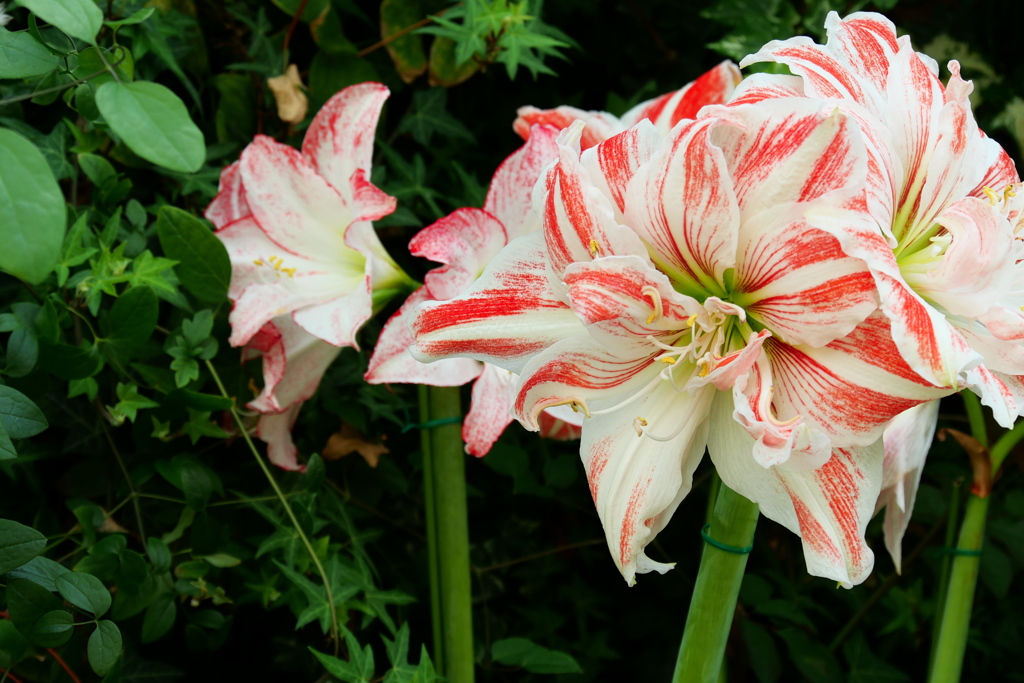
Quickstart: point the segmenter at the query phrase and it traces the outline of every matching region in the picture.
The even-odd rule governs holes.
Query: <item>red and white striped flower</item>
[[[705,109],[701,119],[681,121],[664,139],[647,120],[581,153],[582,121],[562,132],[558,161],[550,167],[533,195],[544,231],[511,241],[469,290],[450,301],[423,303],[413,321],[416,357],[427,360],[466,355],[520,374],[513,411],[522,424],[535,430],[541,410],[566,404],[583,413],[582,457],[613,558],[630,585],[636,573],[671,568],[647,557],[644,548],[667,523],[687,491],[706,444],[724,483],[761,505],[763,513],[802,535],[809,572],[850,584],[864,580],[874,560],[862,537],[882,485],[882,428],[894,415],[945,392],[920,379],[905,363],[892,342],[888,320],[877,312],[877,289],[864,261],[847,256],[835,234],[809,226],[804,214],[849,213],[863,204],[868,157],[854,120],[805,100]]]
[[[581,149],[585,150],[629,128],[644,119],[649,119],[660,134],[666,134],[681,120],[694,118],[704,106],[728,102],[741,78],[740,71],[732,61],[725,60],[680,89],[643,102],[629,110],[620,118],[606,112],[583,110],[565,105],[546,110],[530,106],[521,107],[513,124],[514,130],[524,139],[528,139],[532,126],[542,124],[561,130],[567,128],[576,120],[582,120],[587,123],[580,140]]]
[[[297,325],[314,336],[336,346],[356,346],[355,334],[371,316],[374,308],[407,287],[410,281],[384,249],[369,222],[392,213],[396,200],[368,182],[376,121],[389,90],[381,84],[366,83],[348,87],[331,98],[314,118],[305,135],[301,152],[261,135],[243,150],[240,160],[222,171],[221,190],[205,215],[218,226],[217,236],[225,243],[233,266],[229,297],[233,300],[231,345],[242,346],[268,322],[282,315],[290,315]]]
[[[513,419],[510,410],[514,396],[515,376],[499,367],[464,358],[450,358],[426,365],[410,356],[409,347],[414,341],[408,324],[417,305],[426,301],[451,299],[467,289],[496,255],[513,239],[538,230],[541,225],[531,205],[532,190],[543,169],[557,157],[556,129],[546,126],[536,126],[526,143],[504,161],[494,173],[483,208],[462,208],[420,231],[410,243],[411,254],[445,264],[426,273],[424,286],[411,295],[382,331],[365,377],[371,383],[416,383],[437,386],[459,386],[474,380],[471,407],[462,426],[467,453],[477,456],[485,455]],[[566,407],[542,417],[541,434],[555,438],[572,438],[582,419]]]
[[[808,217],[813,224],[826,229],[841,223],[845,251],[868,262],[879,289],[882,310],[891,323],[894,341],[911,367],[936,387],[971,387],[992,410],[997,421],[1008,428],[1024,410],[1024,275],[1019,230],[1021,195],[1018,174],[1005,151],[977,127],[970,106],[971,83],[961,80],[958,62],[949,62],[949,82],[942,86],[935,61],[914,51],[908,36],[897,37],[894,25],[879,14],[855,13],[842,20],[834,11],[827,18],[828,43],[821,46],[804,37],[772,42],[742,62],[774,61],[787,65],[796,76],[753,75],[738,88],[735,102],[756,102],[771,98],[805,98],[839,109],[857,121],[869,156],[866,221],[855,230],[850,216]]]

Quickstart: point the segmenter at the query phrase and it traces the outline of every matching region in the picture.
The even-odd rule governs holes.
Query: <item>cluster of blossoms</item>
[[[375,124],[388,90],[377,84],[354,85],[332,98],[311,123],[301,151],[258,137],[222,175],[220,193],[207,212],[233,259],[231,343],[263,357],[265,388],[249,407],[262,414],[257,429],[279,466],[298,468],[289,428],[341,346],[355,346],[357,329],[395,295],[412,292],[385,326],[371,359],[366,380],[456,386],[476,380],[463,432],[469,453],[483,456],[512,420],[554,438],[580,437],[583,462],[613,559],[630,585],[638,573],[670,569],[644,554],[691,488],[693,474],[706,449],[724,483],[801,537],[809,572],[850,586],[865,580],[874,562],[863,533],[871,516],[884,506],[886,545],[896,561],[937,417],[938,398],[966,388],[976,392],[1005,427],[1024,412],[1024,282],[1016,233],[1024,227],[1024,193],[1011,159],[976,126],[956,61],[944,87],[934,60],[917,53],[883,16],[862,13],[843,18],[830,14],[826,46],[802,37],[770,43],[740,64],[775,60],[795,75],[757,74],[741,81],[738,67],[726,61],[682,89],[642,104],[621,117],[569,108],[521,108],[513,127],[526,141],[494,174],[483,209],[461,208],[415,235],[410,252],[439,263],[418,287],[384,251],[370,223],[394,210],[395,201],[367,181]]]

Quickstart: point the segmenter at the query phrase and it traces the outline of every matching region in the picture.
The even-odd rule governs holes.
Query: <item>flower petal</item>
[[[411,324],[416,343],[410,350],[414,357],[425,362],[454,356],[475,358],[518,373],[530,357],[558,341],[583,331],[583,327],[564,301],[564,294],[554,290],[560,285],[549,278],[543,234],[531,233],[513,241],[493,259],[479,279],[465,292],[451,301],[426,302],[420,305]]]
[[[514,396],[514,388],[517,378],[514,374],[490,364],[484,364],[482,372],[472,388],[471,407],[464,420],[462,432],[466,452],[477,457],[485,456],[513,419],[510,410]]]
[[[498,220],[504,228],[508,241],[539,229],[540,222],[532,207],[532,192],[545,167],[558,157],[557,137],[558,129],[548,126],[535,126],[529,135],[526,143],[502,162],[493,175],[483,209]]]
[[[355,334],[372,315],[373,298],[372,293],[371,279],[368,275],[363,278],[362,284],[348,289],[345,293],[333,297],[323,303],[306,306],[291,313],[295,323],[314,336],[336,346],[350,346],[359,349]]]
[[[645,555],[645,548],[668,523],[679,504],[690,491],[693,473],[702,457],[709,430],[707,417],[715,392],[712,387],[703,387],[693,394],[678,392],[667,382],[660,382],[658,386],[627,407],[586,419],[583,426],[581,453],[592,495],[604,528],[609,549],[618,568],[629,585],[635,584],[635,574],[656,571],[664,573],[674,565],[653,561]],[[665,440],[655,440],[646,435],[638,436],[632,426],[637,415],[644,415],[648,424],[666,430]],[[595,408],[608,402],[594,401]]]
[[[309,399],[315,392],[326,370],[340,352],[339,348],[317,339],[300,328],[287,316],[282,316],[267,324],[251,342],[262,354],[263,362],[264,388],[256,399],[247,404],[248,408],[263,413],[278,413],[295,404]]]
[[[219,229],[224,227],[230,223],[250,215],[250,210],[246,201],[244,188],[239,170],[240,162],[236,161],[222,169],[219,184],[218,193],[204,212],[204,216],[214,224]]]
[[[612,198],[617,210],[615,214],[616,220],[621,220],[625,207],[627,187],[639,168],[651,158],[661,141],[661,137],[650,122],[645,119],[629,129],[583,152],[581,156],[581,163],[587,170],[591,181],[607,196]]]
[[[415,341],[409,326],[418,304],[432,298],[426,287],[421,287],[407,298],[401,307],[387,322],[381,332],[373,351],[364,379],[371,384],[394,383],[411,383],[435,386],[460,386],[473,380],[481,374],[483,367],[478,361],[462,358],[443,359],[432,363],[423,363],[410,356],[409,348]]]
[[[885,429],[883,438],[884,448],[883,483],[876,509],[886,508],[884,523],[885,544],[899,573],[901,569],[901,542],[910,521],[923,468],[934,437],[938,418],[939,400],[921,404],[895,417]]]
[[[425,282],[433,298],[444,300],[450,299],[464,292],[480,274],[484,268],[508,242],[506,232],[500,221],[486,211],[474,208],[460,208],[425,228],[415,235],[409,245],[410,253],[446,265],[430,270],[425,277]]]
[[[285,470],[292,471],[305,472],[307,466],[297,463],[297,449],[291,437],[291,430],[302,406],[301,402],[295,404],[283,413],[261,415],[256,428],[256,435],[267,444],[267,451],[268,457],[273,464]]]
[[[647,118],[661,134],[666,135],[680,120],[696,118],[697,114],[706,104],[723,104],[728,101],[742,77],[736,65],[730,60],[725,60],[682,88],[636,105],[622,116],[622,122],[625,127],[630,127]]]
[[[517,109],[517,117],[513,124],[514,131],[524,139],[528,139],[534,126],[540,125],[562,130],[569,127],[577,120],[583,120],[586,125],[580,141],[581,148],[585,150],[624,130],[625,126],[614,116],[605,112],[581,110],[573,107],[563,106],[548,110],[542,110],[532,106],[527,106]]]

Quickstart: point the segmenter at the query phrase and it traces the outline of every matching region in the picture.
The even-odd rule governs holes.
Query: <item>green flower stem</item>
[[[719,679],[727,641],[747,560],[747,555],[728,552],[705,543],[673,679],[674,683],[716,683]],[[709,535],[720,543],[739,548],[751,546],[759,513],[757,505],[729,488],[723,483],[719,488]]]
[[[433,471],[433,460],[431,454],[431,429],[421,429],[421,449],[423,456],[425,520],[428,552],[429,577],[433,642],[433,657],[435,666],[438,671],[444,671],[443,624],[440,606],[440,591],[436,518]],[[418,388],[420,422],[424,424],[431,421],[428,386],[420,384]]]
[[[236,408],[232,403],[231,412],[240,432],[254,457],[283,507],[301,541],[323,581],[326,599],[330,607],[330,618],[331,622],[330,631],[335,657],[339,653],[341,633],[337,616],[337,610],[330,581],[323,565],[292,509],[286,496],[280,488],[268,466],[253,442]],[[224,398],[233,399],[227,391],[212,362],[206,359],[205,363],[219,390]]]
[[[953,548],[956,541],[957,530],[961,498],[961,478],[952,482],[948,513],[946,521],[946,532],[944,548]],[[940,576],[938,597],[935,615],[943,615],[953,563],[953,557],[950,553],[943,556]],[[933,622],[932,637],[933,644],[938,641],[942,623],[941,619],[937,618]],[[934,668],[934,661],[937,651],[933,648],[929,658],[929,676]]]
[[[972,493],[967,500],[942,611],[938,637],[933,643],[932,665],[928,683],[955,683],[960,682],[980,564],[980,554],[984,538],[990,497],[981,498]],[[994,476],[1012,449],[1024,435],[1024,420],[1020,420],[1011,431],[1005,433],[990,450],[991,470]],[[969,392],[962,392],[974,438],[987,448],[988,440],[979,399]]]
[[[432,472],[434,519],[437,546],[440,593],[440,610],[443,624],[444,674],[449,683],[471,683],[474,679],[474,657],[468,523],[465,476],[465,456],[460,423],[450,423],[430,428],[430,456]],[[430,421],[462,416],[459,387],[429,387]]]

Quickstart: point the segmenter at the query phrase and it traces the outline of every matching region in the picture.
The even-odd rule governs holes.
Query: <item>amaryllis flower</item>
[[[857,216],[808,216],[812,223],[827,230],[839,224],[845,251],[868,262],[880,293],[882,311],[891,322],[893,339],[911,367],[935,386],[974,389],[1001,425],[1009,427],[1024,408],[1024,312],[1024,272],[1014,224],[1019,221],[1019,178],[1007,153],[976,126],[968,97],[973,85],[961,79],[958,62],[949,62],[950,79],[944,88],[935,61],[914,51],[907,36],[897,37],[893,24],[879,14],[857,13],[842,20],[833,11],[827,18],[828,42],[823,47],[804,37],[772,42],[742,62],[774,61],[787,65],[796,76],[754,75],[740,86],[735,102],[755,102],[770,98],[805,98],[839,109],[857,121],[869,155],[866,210]]]
[[[886,427],[883,435],[884,447],[883,479],[882,488],[876,507],[876,512],[885,507],[884,528],[885,544],[894,562],[897,572],[901,571],[902,539],[910,520],[926,458],[933,441],[938,418],[939,400],[920,404],[895,417]]]
[[[627,129],[644,119],[650,120],[659,133],[666,134],[681,120],[694,118],[705,105],[727,103],[742,76],[733,61],[725,60],[679,90],[667,93],[633,107],[620,118],[606,112],[583,110],[565,105],[545,111],[532,106],[521,107],[512,128],[524,139],[529,137],[532,125],[542,124],[555,127],[560,130],[565,129],[577,119],[587,122],[580,141],[581,148],[585,150]]]
[[[262,413],[257,423],[256,435],[268,445],[268,458],[282,469],[304,471],[304,466],[298,464],[297,451],[291,436],[291,429],[303,403],[314,394],[325,372],[340,352],[340,348],[318,339],[299,327],[290,317],[285,315],[265,324],[249,341],[243,350],[242,362],[262,356],[264,385],[259,395],[246,405],[248,409]]]
[[[409,326],[409,320],[417,305],[425,301],[450,299],[464,292],[510,240],[539,229],[540,223],[532,208],[531,192],[544,167],[557,157],[556,129],[546,126],[536,126],[533,134],[523,146],[504,161],[494,173],[483,208],[462,208],[420,231],[410,243],[411,254],[445,264],[426,273],[424,286],[411,295],[382,331],[365,377],[371,383],[416,383],[437,386],[460,386],[476,379],[472,392],[472,403],[463,425],[463,436],[467,452],[476,456],[484,456],[513,419],[510,410],[514,394],[515,376],[499,367],[464,358],[450,358],[426,365],[413,358],[408,349],[414,341]],[[571,438],[582,419],[566,407],[542,418],[541,434],[561,438]]]
[[[409,288],[410,281],[384,250],[370,222],[394,211],[396,200],[369,183],[374,132],[381,107],[390,92],[382,84],[366,83],[348,87],[331,98],[314,118],[305,135],[301,152],[261,135],[245,148],[239,161],[223,170],[220,192],[205,214],[218,226],[217,236],[226,244],[233,266],[229,295],[233,303],[231,345],[242,346],[270,320],[288,314],[298,326],[314,336],[336,346],[356,346],[355,334],[375,309],[397,293]]]
[[[636,573],[672,567],[646,557],[645,548],[666,524],[687,492],[706,443],[724,483],[761,505],[762,511],[802,536],[809,571],[850,585],[864,580],[874,559],[862,536],[878,496],[882,478],[881,429],[894,415],[943,393],[915,375],[896,351],[867,266],[842,252],[839,238],[806,224],[805,212],[850,211],[863,202],[867,156],[853,120],[810,102],[776,102],[754,107],[708,107],[699,120],[682,120],[663,140],[648,120],[580,154],[581,121],[562,133],[559,158],[534,192],[544,231],[511,241],[469,290],[451,301],[422,303],[413,325],[417,358],[473,357],[520,374],[513,412],[526,427],[536,429],[540,411],[565,404],[585,414],[581,454],[614,561],[630,585]]]

